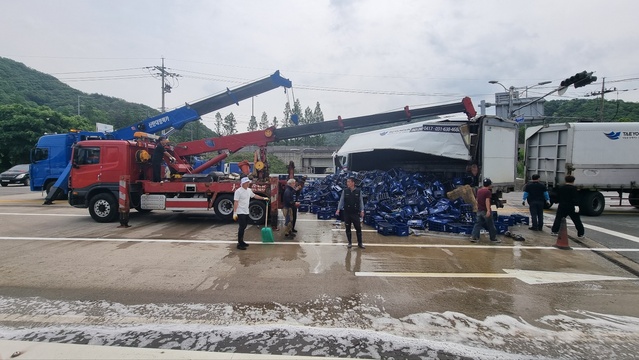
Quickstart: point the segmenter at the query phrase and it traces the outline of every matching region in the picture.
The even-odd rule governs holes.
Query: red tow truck
[[[152,182],[150,157],[156,145],[157,136],[138,132],[133,140],[89,140],[77,142],[73,150],[71,171],[69,179],[69,204],[75,207],[88,208],[91,216],[96,222],[112,222],[118,218],[119,210],[118,198],[125,197],[131,207],[141,212],[155,210],[184,211],[188,210],[213,211],[222,220],[232,219],[233,193],[239,186],[239,181],[217,173],[201,174],[204,170],[246,146],[260,146],[254,158],[257,174],[252,181],[252,190],[259,195],[271,197],[269,216],[275,224],[277,220],[279,179],[269,175],[266,153],[267,144],[275,141],[378,125],[403,122],[425,117],[465,112],[469,120],[476,115],[471,99],[467,97],[458,103],[411,109],[345,119],[341,119],[284,128],[273,128],[245,133],[181,143],[172,147],[174,162],[164,157],[172,175],[169,180],[162,182]],[[266,202],[254,200],[250,204],[250,221],[263,224],[266,213]],[[187,160],[192,156],[213,152],[219,154],[199,167],[193,168]],[[126,190],[122,194],[121,185],[124,180]]]

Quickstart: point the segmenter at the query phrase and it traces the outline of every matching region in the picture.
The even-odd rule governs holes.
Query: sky
[[[512,86],[521,91],[540,82],[553,81],[547,85],[538,85],[528,90],[528,97],[542,96],[557,88],[562,80],[584,70],[594,72],[598,82],[578,89],[570,88],[562,97],[554,93],[545,99],[593,98],[592,93],[615,89],[604,96],[609,100],[639,101],[639,70],[635,62],[639,57],[639,33],[636,29],[636,18],[639,2],[632,0],[501,1],[345,0],[215,0],[91,0],[24,0],[0,2],[0,55],[54,76],[70,86],[87,93],[99,93],[160,109],[162,105],[161,80],[153,75],[163,59],[168,72],[179,75],[170,81],[172,92],[165,94],[165,108],[172,109],[267,76],[278,70],[294,84],[287,94],[280,88],[219,111],[224,117],[232,111],[238,121],[238,130],[245,131],[252,113],[259,119],[263,112],[282,121],[285,102],[299,100],[303,109],[320,104],[326,121],[398,110],[407,105],[413,108],[456,102],[469,95],[478,109],[481,100],[494,103],[496,93]],[[215,117],[213,112],[202,117],[205,124],[211,128]],[[494,114],[494,107],[488,107],[487,113]],[[488,84],[493,79],[503,84]]]

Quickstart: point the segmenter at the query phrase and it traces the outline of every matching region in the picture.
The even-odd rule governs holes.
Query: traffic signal
[[[582,72],[576,74],[564,80],[560,84],[561,87],[567,87],[574,84],[574,87],[577,88],[582,87],[598,80],[596,76],[592,76],[593,72],[582,71]]]
[[[591,75],[593,74],[592,72],[588,73],[584,72],[581,74],[585,74],[579,81],[575,82],[574,87],[577,88],[585,86],[590,84],[596,81],[598,77]]]

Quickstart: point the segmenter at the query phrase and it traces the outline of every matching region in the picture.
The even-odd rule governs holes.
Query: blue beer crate
[[[311,205],[310,207],[310,211],[311,213],[316,214],[320,211],[321,207],[318,205]]]
[[[395,235],[400,236],[408,236],[409,234],[409,228],[407,225],[401,224],[396,224],[395,227]]]
[[[414,220],[408,220],[406,224],[408,227],[418,229],[424,230],[426,226],[426,225],[423,220],[416,219]]]
[[[508,232],[508,226],[507,224],[499,223],[495,223],[495,227],[496,229],[498,234],[504,234],[507,230]]]
[[[520,224],[529,225],[529,218],[530,217],[519,214],[512,214],[511,216],[513,219],[514,224]]]
[[[493,220],[497,223],[506,224],[504,225],[512,226],[514,222],[512,217],[510,216],[503,215],[499,215]]]
[[[450,229],[450,232],[458,234],[465,234],[470,235],[472,232],[474,225],[470,224],[462,223],[452,223],[447,225]]]
[[[448,222],[449,221],[443,220],[428,220],[428,228],[430,231],[447,232],[449,231]]]
[[[310,205],[308,204],[300,204],[298,208],[298,211],[301,212],[308,212],[310,208]]]
[[[385,236],[394,235],[395,233],[395,227],[393,224],[386,222],[380,222],[376,224],[377,232]]]
[[[317,212],[317,218],[320,220],[328,220],[332,219],[334,214],[327,210],[321,210]]]

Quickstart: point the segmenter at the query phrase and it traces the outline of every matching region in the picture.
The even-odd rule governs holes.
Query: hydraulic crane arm
[[[156,133],[170,128],[181,129],[188,123],[199,120],[202,115],[215,111],[239,102],[246,99],[269,91],[281,86],[289,89],[292,85],[291,81],[285,78],[281,77],[278,70],[275,73],[265,78],[232,90],[227,89],[222,93],[196,102],[146,119],[128,127],[123,128],[116,130],[109,134],[108,138],[127,140],[134,138],[134,133],[140,131],[151,133]]]
[[[278,70],[275,73],[265,78],[243,86],[233,90],[228,89],[222,93],[176,109],[146,119],[128,127],[122,128],[106,134],[106,139],[129,140],[134,139],[134,133],[141,131],[149,133],[154,133],[171,128],[178,129],[182,129],[187,123],[199,120],[202,115],[209,113],[246,99],[274,89],[281,86],[288,88],[292,86],[291,80],[281,77]],[[46,197],[45,204],[51,204],[53,200],[58,196],[60,192],[67,190],[67,185],[71,167],[69,161],[66,167],[60,175]]]
[[[339,119],[331,121],[318,123],[309,124],[285,128],[279,128],[274,130],[275,141],[341,131],[396,122],[409,121],[413,118],[443,115],[462,112],[466,113],[469,119],[475,116],[476,112],[469,97],[465,97],[461,103],[448,104],[422,108],[410,109],[407,107],[400,111],[357,117],[344,120]]]
[[[277,129],[272,128],[239,134],[235,134],[221,137],[198,140],[179,144],[174,147],[174,151],[177,156],[183,157],[218,151],[236,152],[247,146],[264,146],[271,142],[306,136],[315,135],[371,126],[400,122],[409,122],[412,118],[460,113],[466,113],[469,119],[476,115],[471,99],[466,96],[461,102],[457,103],[412,109],[405,108],[404,110],[386,113],[364,116],[347,119],[338,119],[324,122]],[[221,155],[194,169],[192,173],[198,173],[213,165],[226,157],[226,153]]]

